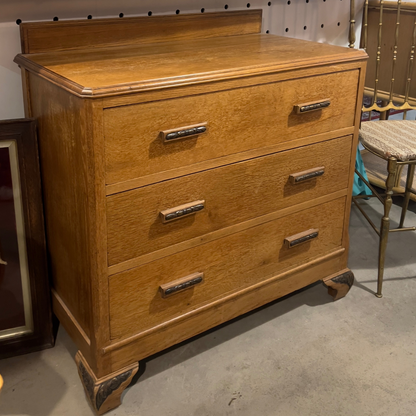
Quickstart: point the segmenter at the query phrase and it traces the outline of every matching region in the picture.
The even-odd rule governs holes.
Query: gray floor
[[[391,234],[388,250],[384,297],[378,300],[373,294],[375,289],[377,240],[375,235],[353,207],[350,235],[351,239],[350,266],[356,277],[356,283],[346,298],[333,303],[322,284],[317,284],[187,343],[149,360],[146,371],[138,382],[124,393],[122,406],[107,415],[174,416],[219,416],[230,415],[253,416],[365,415],[416,416],[416,255],[416,233]],[[0,414],[42,416],[50,415],[91,416],[93,412],[87,403],[73,359],[77,348],[61,328],[55,348],[42,352],[0,361],[0,372],[6,381],[0,396]],[[416,223],[416,208],[409,213],[409,222]],[[376,201],[371,201],[370,212],[376,213]]]

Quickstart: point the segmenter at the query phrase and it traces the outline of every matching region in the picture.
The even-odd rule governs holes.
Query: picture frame
[[[41,182],[35,120],[29,119],[19,119],[7,121],[0,121],[0,359],[54,346],[54,342],[48,271]]]

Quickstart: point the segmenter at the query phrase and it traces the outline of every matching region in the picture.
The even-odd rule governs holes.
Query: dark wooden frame
[[[48,274],[46,244],[42,198],[42,194],[35,120],[25,119],[18,120],[0,121],[0,141],[11,140],[16,140],[20,177],[20,181],[24,219],[25,223],[26,244],[29,273],[32,305],[33,327],[33,332],[12,338],[0,340],[0,358],[23,354],[51,347],[55,344],[52,327],[52,319],[49,282]]]

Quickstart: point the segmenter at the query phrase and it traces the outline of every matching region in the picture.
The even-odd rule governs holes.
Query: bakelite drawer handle
[[[325,171],[325,167],[318,167],[311,169],[289,175],[289,179],[292,184],[296,184],[319,177],[323,175]]]
[[[205,273],[197,272],[163,285],[159,285],[159,291],[163,299],[171,295],[182,291],[195,286],[196,285],[203,282],[204,274]]]
[[[160,134],[165,143],[181,139],[193,137],[207,132],[207,122],[202,123],[189,126],[182,127],[178,129],[166,130],[160,132]]]
[[[318,237],[319,233],[319,229],[309,229],[309,230],[299,233],[289,237],[285,238],[284,243],[287,248],[292,248],[301,244],[309,241]]]
[[[330,106],[330,101],[329,99],[325,99],[317,102],[313,102],[296,105],[294,107],[297,114],[302,114],[308,112],[319,110]]]
[[[197,213],[205,208],[205,200],[199,200],[186,204],[182,205],[162,211],[159,214],[161,218],[163,223],[165,223],[181,218]]]

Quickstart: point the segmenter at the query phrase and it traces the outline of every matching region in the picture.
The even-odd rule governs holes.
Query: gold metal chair
[[[416,38],[416,3],[406,3],[402,4],[401,0],[366,0],[364,6],[361,45],[367,52],[370,58],[367,70],[365,96],[371,97],[371,105],[362,108],[363,112],[369,112],[369,121],[373,111],[380,112],[380,120],[362,122],[360,129],[360,142],[370,156],[385,159],[387,167],[387,176],[383,186],[386,190],[386,194],[380,195],[368,181],[357,171],[358,175],[371,190],[373,195],[362,195],[353,197],[353,201],[379,236],[378,282],[376,297],[382,297],[382,287],[384,271],[385,255],[389,232],[414,231],[416,227],[403,227],[411,194],[416,162],[416,121],[406,120],[408,110],[416,110],[416,99],[410,98],[416,96],[416,89],[411,82],[413,76]],[[377,228],[358,201],[369,197],[376,197],[384,204],[384,214],[381,220],[380,228]],[[399,195],[404,197],[399,226],[394,229],[390,228],[390,213],[393,195]],[[350,48],[354,46],[354,0],[351,0]],[[403,111],[403,120],[387,120],[390,110]],[[408,165],[405,189],[400,189],[399,183],[403,167]],[[380,185],[380,181],[372,181],[369,174],[370,181]]]

